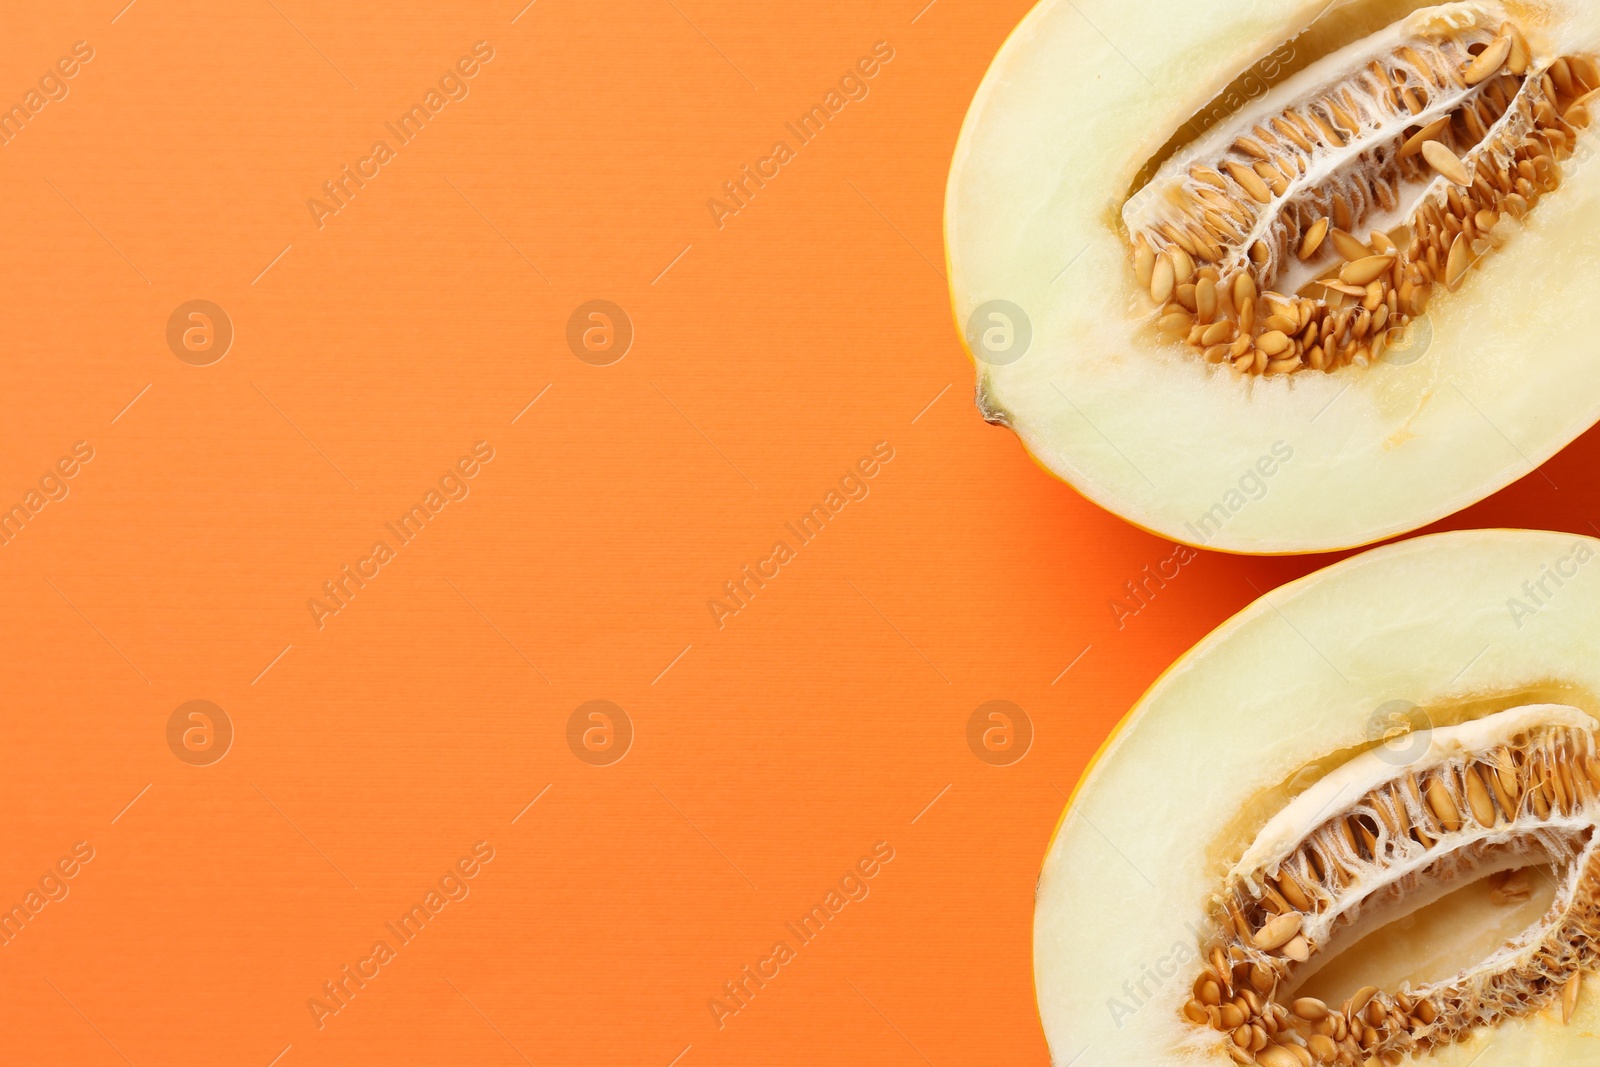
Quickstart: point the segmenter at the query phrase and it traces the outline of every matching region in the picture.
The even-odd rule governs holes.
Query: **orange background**
[[[1174,548],[1089,505],[1029,463],[1010,434],[981,423],[945,293],[940,219],[947,164],[972,90],[1028,2],[635,0],[316,5],[301,0],[111,0],[9,14],[0,43],[0,102],[17,100],[80,39],[95,55],[0,152],[6,230],[0,370],[0,503],[9,509],[80,439],[96,454],[0,553],[4,687],[0,905],[15,905],[78,840],[96,855],[0,951],[0,1061],[89,1064],[976,1064],[1048,1062],[1032,999],[1032,884],[1067,793],[1114,723],[1171,659],[1252,598],[1328,559],[1249,560],[1202,553],[1137,614],[1117,620],[1110,601]],[[1590,532],[1600,440],[1592,433],[1549,466],[1449,524],[1544,526]],[[495,457],[345,608],[318,627],[306,604],[481,439]],[[882,40],[895,50],[868,87],[720,230],[705,204]],[[320,230],[306,205],[480,39],[495,57]],[[895,451],[854,501],[719,630],[707,605],[879,441]],[[308,1004],[482,840],[495,859],[321,1029]],[[990,699],[1019,704],[1036,731],[1031,750],[1010,767],[980,762],[965,740],[969,716]],[[636,337],[619,363],[594,367],[567,348],[568,315],[594,298],[625,308]],[[216,702],[237,732],[223,760],[192,767],[167,747],[168,717],[195,698]],[[221,361],[194,367],[167,348],[167,318],[195,298],[222,306],[236,337]],[[608,767],[582,762],[567,742],[568,717],[595,698],[616,702],[633,726],[632,750]],[[785,930],[880,841],[895,854],[810,945]],[[795,957],[721,1026],[708,1003],[782,939]],[[1116,36],[1116,2],[1082,0],[1086,32]]]

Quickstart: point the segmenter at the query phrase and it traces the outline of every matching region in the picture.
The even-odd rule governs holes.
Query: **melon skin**
[[[1185,123],[1253,63],[1276,52],[1329,6],[1321,2],[1268,3],[1164,2],[1083,11],[1066,0],[1045,0],[1013,31],[979,87],[958,141],[947,188],[945,232],[953,314],[964,344],[975,311],[1002,300],[1024,311],[1033,339],[1022,358],[1002,365],[975,356],[979,411],[1013,430],[1034,460],[1094,502],[1146,530],[1189,545],[1245,554],[1293,554],[1368,545],[1419,528],[1482,499],[1534,470],[1600,419],[1600,381],[1586,370],[1591,338],[1600,334],[1600,303],[1587,297],[1588,280],[1600,269],[1600,131],[1586,131],[1559,192],[1544,199],[1500,251],[1488,256],[1456,293],[1437,292],[1427,318],[1428,348],[1416,362],[1243,381],[1152,335],[1149,307],[1134,278],[1119,215],[1139,171]],[[1600,6],[1559,0],[1526,10],[1534,45],[1574,52],[1600,52]]]
[[[1272,592],[1225,623],[1170,667],[1121,723],[1077,786],[1048,851],[1037,889],[1034,946],[1038,1009],[1055,1064],[1089,1067],[1138,1063],[1155,1067],[1232,1062],[1215,1050],[1215,1035],[1185,1022],[1179,1013],[1200,966],[1198,947],[1206,931],[1205,903],[1268,819],[1300,789],[1309,764],[1372,747],[1374,719],[1395,700],[1419,706],[1441,727],[1521,704],[1553,701],[1600,713],[1600,540],[1563,533],[1493,530],[1433,535],[1366,552]],[[1590,978],[1570,1026],[1550,1012],[1510,1022],[1410,1062],[1456,1067],[1535,1067],[1600,1062],[1600,981]]]

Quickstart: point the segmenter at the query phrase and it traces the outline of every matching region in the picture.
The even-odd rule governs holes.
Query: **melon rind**
[[[1373,550],[1274,591],[1225,623],[1172,666],[1128,714],[1081,781],[1051,844],[1038,885],[1034,945],[1039,1010],[1054,1062],[1082,1067],[1230,1062],[1203,1051],[1216,1037],[1181,1020],[1180,1008],[1201,965],[1194,953],[1205,930],[1205,906],[1243,850],[1213,855],[1211,845],[1234,834],[1239,811],[1316,760],[1370,746],[1374,715],[1393,700],[1434,708],[1557,684],[1562,702],[1600,713],[1600,541],[1571,534],[1498,530],[1439,534]],[[1600,981],[1590,980],[1573,1023],[1563,1027],[1558,1011],[1516,1021],[1416,1061],[1444,1067],[1536,1067],[1600,1061]],[[1571,570],[1542,605],[1533,603],[1522,584]]]

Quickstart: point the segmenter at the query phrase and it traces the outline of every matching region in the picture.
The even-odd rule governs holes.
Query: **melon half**
[[[1054,1062],[1064,1067],[1262,1064],[1272,1067],[1416,1063],[1452,1067],[1533,1067],[1600,1063],[1600,754],[1596,753],[1600,689],[1600,541],[1557,532],[1476,531],[1424,537],[1367,552],[1270,593],[1226,623],[1173,665],[1131,711],[1080,782],[1049,848],[1038,887],[1034,945],[1038,1006]]]
[[[1410,0],[1142,0],[1043,0],[1007,40],[978,89],[957,144],[947,189],[945,231],[953,313],[978,370],[978,405],[986,419],[1010,427],[1041,465],[1130,522],[1187,544],[1243,553],[1300,553],[1366,544],[1415,529],[1473,503],[1534,469],[1600,418],[1600,377],[1592,372],[1600,304],[1592,295],[1600,259],[1600,133],[1590,127],[1600,81],[1600,8],[1590,0],[1480,0],[1431,6]]]

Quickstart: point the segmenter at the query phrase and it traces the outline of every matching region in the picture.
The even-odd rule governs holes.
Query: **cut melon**
[[[1414,529],[1469,505],[1532,470],[1600,419],[1600,379],[1588,371],[1600,308],[1587,292],[1600,261],[1600,167],[1589,165],[1600,138],[1589,126],[1599,82],[1600,7],[1578,0],[1423,4],[1405,0],[1267,3],[1161,0],[1130,6],[1044,0],[1006,42],[976,94],[955,152],[946,198],[946,241],[954,313],[978,369],[978,406],[987,419],[1011,427],[1040,464],[1128,521],[1187,544],[1246,553],[1306,552],[1366,544]]]
[[[1080,782],[1049,849],[1036,895],[1035,972],[1040,1013],[1055,1064],[1077,1066],[1259,1064],[1275,1067],[1414,1063],[1453,1067],[1537,1067],[1600,1062],[1600,770],[1595,737],[1600,724],[1600,541],[1563,533],[1476,531],[1424,537],[1365,553],[1275,591],[1240,613],[1179,660],[1134,707]]]

